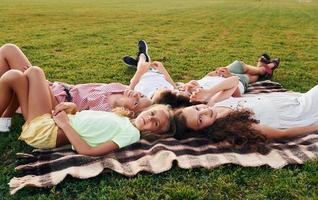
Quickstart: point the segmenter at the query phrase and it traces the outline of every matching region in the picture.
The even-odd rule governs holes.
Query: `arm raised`
[[[230,97],[234,92],[237,89],[239,81],[239,77],[233,76],[223,80],[223,81],[209,88],[205,89],[202,88],[198,89],[195,93],[194,91],[190,97],[190,101],[195,101],[209,103],[207,104],[212,105],[215,103],[226,99]]]

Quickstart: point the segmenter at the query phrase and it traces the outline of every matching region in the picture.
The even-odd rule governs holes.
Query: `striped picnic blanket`
[[[246,91],[247,94],[255,94],[264,93],[281,92],[285,92],[287,91],[280,83],[271,81],[269,80],[264,80],[266,81],[261,81],[250,84],[249,85]]]
[[[106,169],[113,170],[125,176],[134,176],[139,172],[144,171],[157,174],[169,170],[175,162],[179,168],[195,168],[199,167],[212,168],[229,163],[244,166],[256,166],[267,165],[273,168],[280,168],[288,164],[302,164],[304,161],[318,157],[318,133],[314,133],[304,137],[288,141],[281,141],[278,143],[271,143],[266,147],[269,153],[265,155],[260,152],[244,152],[234,149],[220,149],[206,139],[192,138],[180,141],[170,138],[151,141],[147,140],[143,140],[105,156],[99,157],[93,157],[76,154],[69,146],[48,150],[35,150],[31,153],[17,153],[17,165],[16,169],[20,171],[19,176],[11,179],[9,183],[11,195],[26,186],[41,187],[50,187],[58,184],[68,175],[78,178],[84,179],[96,176]],[[287,91],[282,86],[276,83],[267,81],[262,83],[253,84],[250,91],[255,92]]]

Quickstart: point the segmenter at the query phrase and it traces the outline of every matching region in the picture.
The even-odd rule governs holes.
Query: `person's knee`
[[[25,79],[25,77],[23,73],[24,72],[22,72],[18,70],[10,70],[8,71],[2,75],[1,79],[0,80],[2,84],[11,84],[11,83],[19,81]]]
[[[28,68],[24,73],[28,78],[37,77],[45,76],[44,75],[44,71],[39,67],[36,66],[32,66]]]
[[[4,54],[7,53],[14,52],[20,49],[19,48],[17,45],[9,43],[6,44],[2,45],[0,49],[2,51],[0,52]]]

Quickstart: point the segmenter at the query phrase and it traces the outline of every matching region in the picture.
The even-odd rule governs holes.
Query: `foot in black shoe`
[[[138,61],[136,61],[138,60],[130,56],[124,56],[123,58],[123,62],[127,65],[134,68],[137,68]]]
[[[144,54],[146,58],[146,62],[150,62],[150,56],[148,54],[148,47],[147,43],[143,40],[139,40],[141,41],[138,41],[138,49],[139,51],[137,55],[138,55],[138,59],[139,59],[139,55],[142,54]]]
[[[277,69],[280,63],[280,58],[276,58],[274,59],[268,64],[264,66],[265,72],[262,76],[259,77],[259,79],[264,80],[271,80],[272,77],[275,69]]]
[[[280,58],[274,58],[272,61],[273,65],[272,69],[274,70],[275,69],[279,66],[280,62]]]
[[[264,53],[265,54],[262,54],[259,60],[261,63],[265,64],[269,64],[270,62],[270,56],[268,54]]]

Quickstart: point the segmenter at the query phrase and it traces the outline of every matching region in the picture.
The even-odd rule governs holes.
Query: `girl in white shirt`
[[[183,100],[189,98],[191,94],[199,88],[211,89],[215,93],[221,91],[230,91],[231,95],[237,96],[241,96],[241,91],[239,90],[244,90],[244,86],[239,82],[239,78],[235,76],[231,76],[226,78],[219,76],[210,76],[208,75],[199,80],[195,81],[191,81],[183,86],[177,88],[175,83],[161,62],[146,62],[146,55],[140,54],[136,73],[130,82],[130,89],[137,91],[148,97],[152,99],[153,103],[168,104],[174,107],[183,106]],[[173,97],[170,99],[168,98]]]
[[[265,95],[246,97],[234,98],[230,98],[210,106],[201,104],[184,108],[176,111],[175,115],[177,127],[177,132],[176,137],[180,139],[193,136],[198,137],[205,137],[217,142],[226,141],[229,145],[240,146],[259,145],[264,144],[267,140],[274,139],[298,136],[309,133],[314,131],[318,131],[318,85],[305,93],[276,93]]]

